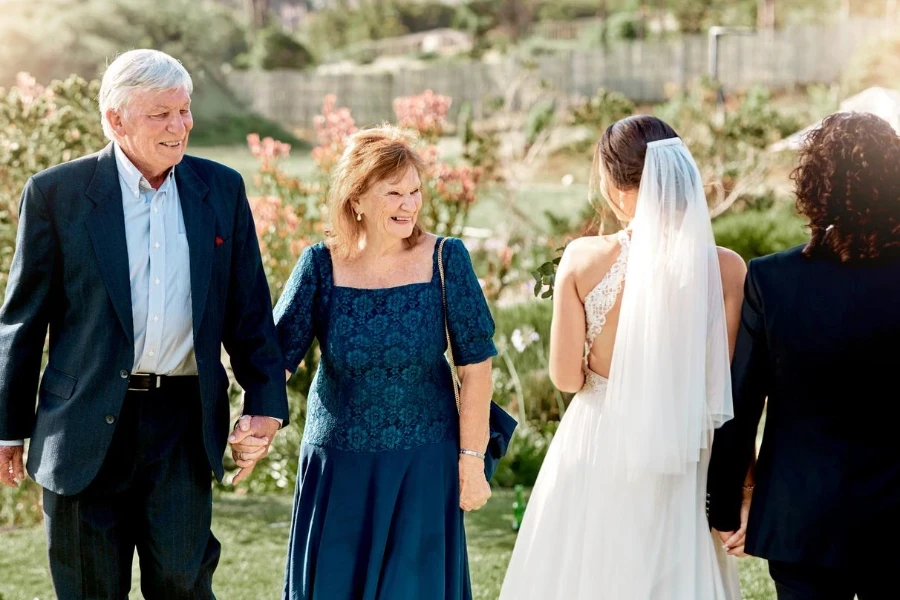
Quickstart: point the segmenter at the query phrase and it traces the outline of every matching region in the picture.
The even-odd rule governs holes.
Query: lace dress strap
[[[621,247],[619,255],[609,270],[597,285],[585,298],[585,308],[587,329],[584,358],[585,364],[587,364],[587,360],[595,339],[601,333],[606,321],[607,314],[613,307],[622,288],[626,271],[630,238],[627,230],[622,230],[616,235]]]

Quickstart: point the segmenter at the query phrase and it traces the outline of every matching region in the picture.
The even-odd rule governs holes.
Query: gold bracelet
[[[755,486],[753,485],[748,485],[750,486],[744,485],[742,489],[745,491],[749,491],[751,492],[753,491]]]

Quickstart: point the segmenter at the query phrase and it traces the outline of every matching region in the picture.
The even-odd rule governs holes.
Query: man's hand
[[[742,502],[740,516],[740,529],[735,532],[717,532],[720,538],[727,554],[739,557],[745,557],[749,556],[744,551],[746,532],[749,512],[753,494],[745,492]]]
[[[24,446],[0,446],[0,483],[10,487],[18,487],[20,481],[25,480],[25,472],[23,462]]]
[[[484,476],[484,462],[478,458],[466,455],[460,455],[459,462],[460,508],[466,511],[473,511],[482,508],[492,494],[490,486]]]
[[[232,485],[236,485],[252,473],[257,462],[268,454],[271,442],[279,428],[279,423],[276,419],[265,416],[256,416],[244,415],[237,422],[233,431],[228,440],[232,447],[232,458],[241,469],[232,480]]]

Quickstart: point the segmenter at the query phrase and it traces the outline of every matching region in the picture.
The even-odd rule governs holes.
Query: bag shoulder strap
[[[443,263],[443,247],[448,238],[442,238],[439,245],[437,259],[442,291],[442,298],[444,318],[444,325],[447,347],[446,356],[450,366],[454,392],[457,409],[459,412],[460,406],[459,383],[456,365],[453,356],[451,339],[449,330],[447,297],[445,273]]]

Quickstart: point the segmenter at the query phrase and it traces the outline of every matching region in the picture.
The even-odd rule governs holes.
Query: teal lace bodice
[[[446,345],[440,280],[434,251],[432,281],[381,289],[361,289],[333,285],[331,255],[324,243],[308,248],[299,260],[275,309],[275,319],[286,368],[293,373],[316,337],[322,350],[319,367],[309,392],[304,442],[347,451],[378,451],[406,449],[458,437],[458,420],[449,367],[444,355]],[[459,365],[475,364],[497,354],[493,343],[494,323],[472,267],[467,250],[460,240],[449,239],[444,248],[449,320],[454,356]]]

